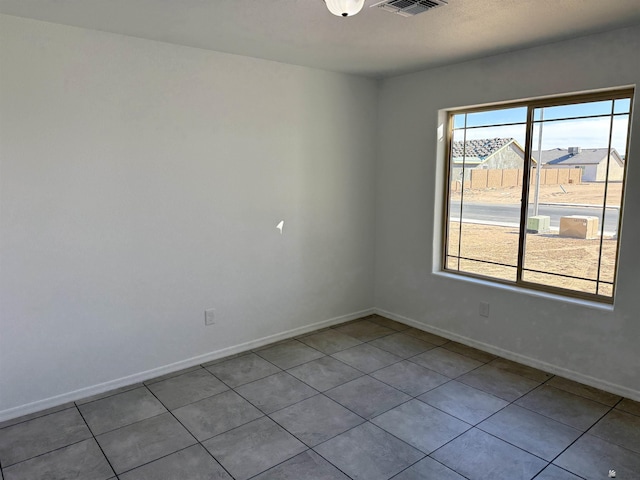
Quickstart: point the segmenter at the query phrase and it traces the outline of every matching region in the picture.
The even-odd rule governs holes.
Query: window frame
[[[482,106],[453,108],[446,111],[445,174],[445,186],[444,191],[441,258],[440,266],[442,272],[504,285],[553,294],[571,298],[598,302],[613,305],[616,293],[619,262],[620,242],[622,235],[622,223],[627,175],[635,90],[633,86],[583,93],[567,94],[506,102],[494,103]],[[549,285],[530,282],[523,279],[524,259],[526,243],[528,202],[531,185],[531,152],[533,144],[533,132],[535,123],[534,114],[535,109],[606,100],[630,99],[627,130],[626,147],[617,230],[615,261],[611,297]],[[527,107],[525,147],[520,208],[520,216],[516,280],[513,281],[447,268],[447,262],[449,243],[449,218],[451,194],[451,156],[454,138],[454,115],[476,113],[518,107]],[[603,196],[605,206],[609,181],[609,161],[607,167],[607,179]],[[602,258],[602,236],[600,236],[599,264]],[[609,149],[611,149],[611,134],[613,127],[609,129]],[[612,104],[612,118],[616,104]],[[598,267],[598,283],[600,274]],[[572,120],[581,117],[571,117]],[[461,191],[464,192],[464,183]]]

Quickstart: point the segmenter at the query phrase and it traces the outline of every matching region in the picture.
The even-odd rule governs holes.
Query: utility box
[[[527,222],[527,233],[544,233],[549,232],[550,228],[550,216],[539,215],[537,216],[532,216],[528,217]]]
[[[598,237],[598,217],[592,216],[585,216],[574,215],[561,217],[560,222],[559,235],[568,237],[584,239],[594,239]]]

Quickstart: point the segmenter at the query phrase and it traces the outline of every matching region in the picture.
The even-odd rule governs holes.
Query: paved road
[[[466,220],[484,221],[519,224],[520,216],[520,206],[512,204],[489,204],[465,202],[462,218]],[[560,217],[572,215],[585,215],[598,217],[600,226],[602,218],[602,208],[593,208],[545,206],[539,206],[539,214],[550,216],[551,227],[559,228]],[[613,209],[607,209],[605,219],[605,231],[609,232],[613,232],[617,231],[619,210]],[[453,219],[459,217],[460,207],[460,202],[451,202],[451,215]]]

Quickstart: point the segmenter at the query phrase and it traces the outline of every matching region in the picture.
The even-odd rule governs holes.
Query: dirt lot
[[[604,196],[604,183],[583,183],[581,184],[553,185],[541,185],[539,202],[548,203],[570,203],[602,205]],[[520,202],[522,187],[506,187],[502,188],[475,190],[467,188],[464,192],[464,200],[479,203],[516,204]],[[607,194],[608,198],[607,204],[611,206],[620,205],[622,183],[610,183]],[[452,193],[452,199],[460,200],[460,193]],[[533,199],[533,190],[531,190],[531,202]]]
[[[608,296],[612,295],[617,246],[617,240],[611,237],[603,237],[600,273],[600,281],[610,283],[598,283],[598,258],[600,254],[600,239],[590,240],[567,238],[553,233],[548,235],[528,234],[526,238],[525,269],[550,272],[546,274],[524,271],[523,276],[526,281]],[[518,230],[511,227],[464,223],[462,227],[462,243],[459,256],[472,259],[488,261],[510,266],[505,266],[477,261],[450,259],[449,268],[512,281],[516,279],[516,265],[518,253]],[[561,185],[544,185],[540,187],[540,203],[564,203],[602,205],[605,185],[601,183],[584,183]],[[464,191],[464,202],[496,204],[520,204],[521,187],[502,188],[477,190],[469,189]],[[622,183],[610,183],[607,192],[607,205],[620,205]],[[459,222],[450,222],[449,252],[458,255]],[[452,193],[452,200],[460,200],[460,194]],[[569,277],[578,277],[590,280],[582,280]],[[550,275],[554,273],[567,276]]]
[[[526,235],[525,269],[535,270],[590,279],[582,280],[554,275],[524,272],[524,280],[532,282],[572,289],[590,293],[596,293],[597,283],[598,258],[600,250],[600,239],[592,240],[575,239],[550,235]],[[516,228],[464,223],[462,227],[462,244],[460,248],[460,256],[478,260],[483,260],[512,266],[508,267],[475,261],[460,260],[460,270],[512,281],[516,278],[516,264],[518,252],[518,232]],[[602,240],[602,255],[600,273],[600,282],[613,282],[617,241],[608,236]],[[451,221],[449,236],[449,253],[457,255],[460,223]],[[597,294],[612,296],[612,285],[600,283]],[[458,259],[450,259],[447,268],[458,269]]]

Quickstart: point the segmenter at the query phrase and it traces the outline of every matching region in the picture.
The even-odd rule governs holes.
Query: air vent
[[[389,12],[395,13],[405,17],[413,16],[443,5],[447,5],[447,0],[385,0],[370,6],[373,7],[377,7]]]

